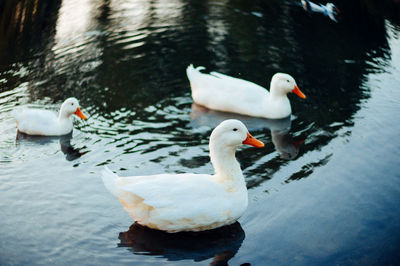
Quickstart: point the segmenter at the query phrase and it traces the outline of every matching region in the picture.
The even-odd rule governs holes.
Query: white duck
[[[61,106],[58,116],[58,118],[54,112],[48,110],[34,109],[20,109],[14,110],[13,115],[16,120],[17,127],[20,132],[30,135],[55,136],[59,136],[68,134],[72,131],[73,127],[72,115],[74,114],[83,119],[86,119],[86,117],[82,112],[79,105],[78,100],[74,98],[67,98]]]
[[[199,71],[205,68],[203,67],[194,68],[191,64],[187,69],[187,75],[190,82],[192,93],[192,97],[195,103],[215,110],[242,114],[250,116],[267,118],[272,119],[278,119],[288,117],[291,113],[291,106],[286,94],[292,92],[305,99],[306,97],[297,86],[295,81],[290,75],[282,73],[276,73],[272,78],[269,92],[264,88],[254,83],[244,80],[232,77],[216,72],[212,72],[208,75]]]
[[[308,12],[322,13],[323,14],[326,16],[327,16],[332,20],[336,22],[338,22],[337,18],[336,18],[340,12],[338,8],[332,3],[327,3],[325,6],[321,4],[316,4],[307,0],[301,0],[302,5],[304,9]]]
[[[233,119],[224,121],[215,128],[211,134],[209,144],[211,161],[215,170],[215,175],[187,173],[183,174],[163,174],[148,176],[119,177],[113,173],[106,167],[102,174],[104,185],[112,194],[119,198],[128,213],[140,224],[151,228],[170,232],[207,230],[234,223],[246,210],[248,203],[248,198],[246,184],[240,166],[235,157],[235,150],[244,143],[256,147],[264,147],[263,143],[251,136],[242,122]]]

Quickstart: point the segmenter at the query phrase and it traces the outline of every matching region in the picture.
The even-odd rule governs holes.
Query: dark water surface
[[[400,5],[391,1],[334,1],[342,12],[338,24],[320,14],[307,14],[297,1],[220,1],[70,0],[56,1],[2,0],[0,7],[0,265],[160,265],[223,264],[280,265],[345,265],[398,264],[400,260],[400,62]],[[253,135],[267,143],[264,149],[242,148],[237,153],[249,190],[249,207],[239,222],[229,227],[205,233],[170,235],[135,225],[120,203],[104,188],[99,173],[105,164],[122,176],[182,172],[213,173],[208,156],[208,136],[217,122],[233,115],[205,111],[192,104],[185,68],[191,63],[268,86],[270,78],[276,71],[290,73],[307,96],[305,101],[290,94],[293,112],[290,119],[275,121],[236,116],[247,124]],[[17,106],[24,105],[57,110],[62,101],[69,96],[77,97],[89,120],[77,121],[72,135],[61,138],[34,138],[18,134],[10,112]]]

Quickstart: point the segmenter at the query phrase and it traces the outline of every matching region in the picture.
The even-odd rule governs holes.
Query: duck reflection
[[[120,244],[119,242],[118,247],[129,247],[134,254],[153,255],[160,255],[172,261],[185,260],[190,259],[196,261],[202,261],[210,258],[214,258],[210,265],[227,265],[227,263],[238,251],[245,237],[245,233],[238,222],[233,224],[215,229],[199,232],[189,232],[169,233],[149,228],[141,225],[136,222],[130,226],[128,231],[119,233]]]
[[[200,106],[196,104],[192,104],[191,113],[190,115],[191,119],[190,126],[197,128],[203,128],[201,127],[213,128],[226,119],[237,119],[242,121],[250,131],[257,131],[269,129],[271,133],[271,139],[276,151],[279,153],[281,158],[284,159],[291,160],[296,158],[299,152],[300,146],[305,142],[305,138],[295,140],[290,134],[291,124],[291,120],[290,116],[282,119],[268,119],[223,112],[213,110]]]
[[[79,158],[83,155],[87,153],[86,151],[84,152],[80,151],[80,149],[75,148],[71,145],[72,133],[72,132],[66,135],[60,136],[35,136],[26,134],[19,131],[18,131],[16,136],[16,140],[19,142],[23,141],[27,141],[36,143],[40,145],[45,145],[49,143],[51,143],[57,140],[59,140],[61,150],[65,156],[66,160],[71,161],[75,160]]]
[[[289,130],[282,130],[284,131],[276,130],[271,130],[271,138],[276,150],[279,152],[280,156],[282,159],[291,160],[295,159],[299,153],[300,147],[304,142],[306,138],[296,139],[298,140],[293,139],[291,135],[289,134]]]

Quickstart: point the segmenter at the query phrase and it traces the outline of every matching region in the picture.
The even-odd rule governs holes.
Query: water
[[[319,14],[307,14],[297,1],[140,1],[99,0],[27,1],[0,2],[0,264],[100,265],[123,264],[154,265],[231,264],[274,265],[397,264],[399,260],[400,228],[400,144],[398,140],[400,101],[400,6],[389,1],[380,4],[370,1],[336,1],[342,13],[338,24]],[[230,227],[205,233],[169,235],[137,226],[115,198],[104,188],[99,173],[105,164],[120,175],[148,175],[162,172],[177,173],[184,172],[213,173],[208,156],[208,135],[218,122],[233,115],[205,111],[192,104],[185,68],[191,63],[268,86],[270,78],[277,71],[291,73],[307,97],[305,101],[290,94],[293,114],[288,120],[274,121],[235,116],[245,122],[253,135],[266,143],[265,149],[241,148],[237,153],[249,190],[249,207],[239,222]],[[76,121],[73,135],[60,138],[41,138],[18,135],[11,114],[13,108],[23,105],[57,110],[62,101],[69,96],[77,96],[88,121]]]

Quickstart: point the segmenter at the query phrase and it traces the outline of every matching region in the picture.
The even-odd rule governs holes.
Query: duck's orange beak
[[[85,115],[84,115],[79,107],[78,107],[75,112],[74,114],[81,118],[82,119],[86,120],[87,119]]]
[[[259,148],[264,147],[264,143],[259,140],[255,138],[249,133],[247,131],[247,138],[241,143],[253,146]]]
[[[294,93],[300,97],[300,98],[305,99],[306,97],[301,91],[298,87],[299,86],[295,85],[293,90],[291,91]]]

